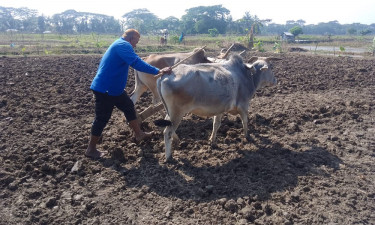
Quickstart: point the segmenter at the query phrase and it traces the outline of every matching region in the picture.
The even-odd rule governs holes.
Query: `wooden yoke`
[[[141,123],[143,121],[155,113],[163,109],[164,107],[162,102],[160,102],[154,105],[153,104],[151,105],[139,114],[138,113],[138,117]],[[172,66],[171,69],[173,69],[179,65],[183,63],[187,60],[192,57],[199,52],[203,50],[206,46],[204,46],[198,50],[182,60]],[[157,78],[157,79],[164,75],[161,73],[158,74],[154,76]]]

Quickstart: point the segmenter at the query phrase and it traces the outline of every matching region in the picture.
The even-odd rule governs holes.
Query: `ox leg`
[[[158,112],[159,112],[161,116],[165,117],[166,113],[164,111],[164,107],[162,103],[161,98],[157,90],[157,87],[153,84],[149,84],[149,88],[153,95],[152,102],[155,107],[160,105],[161,103],[161,107],[159,107],[155,108],[155,113]],[[155,82],[156,84],[156,81]]]
[[[154,102],[155,106],[155,113],[159,112],[162,117],[165,117],[167,115],[164,109],[164,106],[160,98],[155,104]]]
[[[153,104],[155,105],[160,102],[161,102],[161,99],[157,90],[157,80],[153,77],[147,82],[149,83],[146,83],[151,92],[153,96],[152,101]]]
[[[173,134],[172,139],[173,137],[172,141],[173,139],[173,144],[174,146],[178,146],[178,145],[180,142],[180,140],[177,134],[175,133],[177,132],[173,132]]]
[[[130,99],[132,100],[133,104],[137,104],[136,103],[144,92],[147,91],[147,87],[143,84],[137,85],[136,83],[134,91],[131,94]]]
[[[214,116],[213,123],[213,128],[212,133],[209,140],[211,142],[211,146],[216,146],[216,135],[219,128],[221,126],[221,122],[223,114],[219,114],[219,115]]]
[[[248,141],[250,140],[250,137],[248,131],[248,118],[247,111],[241,110],[240,115],[242,122],[243,126],[244,134],[245,139]]]
[[[165,151],[165,153],[166,161],[170,161],[172,158],[172,139],[173,131],[172,126],[169,126],[165,128],[164,133]]]
[[[167,126],[164,131],[164,139],[166,151],[165,153],[166,161],[170,161],[172,158],[172,138],[175,138],[175,136],[178,138],[175,132],[178,127],[180,122],[181,122],[182,116],[181,116],[176,119],[172,120],[172,124],[171,126]]]
[[[180,140],[177,134],[175,133],[177,132],[173,132],[172,136],[173,144],[176,145],[180,142]],[[170,122],[170,118],[168,114],[165,115],[165,120],[169,120]]]
[[[153,93],[152,103],[155,105],[160,102],[161,102],[161,100],[158,94]]]

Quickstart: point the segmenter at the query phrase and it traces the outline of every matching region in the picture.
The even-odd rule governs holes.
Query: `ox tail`
[[[161,78],[157,79],[157,90],[161,99],[162,102],[166,110],[168,117],[170,117],[167,105],[162,94],[161,88],[163,77],[159,77]],[[159,120],[155,120],[154,123],[157,126],[162,127],[171,126],[172,124],[173,123],[169,120],[163,119],[157,119]]]
[[[137,86],[144,85],[142,81],[139,79],[139,74],[138,74],[139,72],[138,71],[134,69],[135,84],[134,87],[139,87]],[[137,88],[134,88],[134,89],[130,95],[131,96],[135,93],[136,89]]]

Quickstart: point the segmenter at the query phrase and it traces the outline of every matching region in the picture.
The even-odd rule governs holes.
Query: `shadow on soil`
[[[223,198],[237,198],[247,196],[253,196],[260,200],[266,200],[270,198],[271,193],[292,189],[298,185],[298,176],[305,176],[313,175],[322,176],[330,176],[330,172],[339,169],[339,165],[342,161],[338,157],[331,154],[325,149],[317,146],[309,146],[308,150],[300,152],[286,148],[282,148],[280,144],[276,143],[271,144],[270,147],[264,147],[262,143],[273,143],[267,138],[262,138],[261,143],[257,151],[242,149],[237,150],[240,157],[235,158],[227,163],[223,164],[218,163],[214,166],[204,166],[198,167],[191,164],[189,159],[181,158],[174,160],[169,164],[160,164],[158,159],[153,154],[145,153],[140,163],[139,167],[123,172],[125,181],[127,187],[146,187],[150,192],[154,192],[160,196],[173,197],[185,200],[192,200],[202,202],[216,200]],[[126,168],[117,169],[119,171],[124,171]],[[217,149],[213,151],[226,151]]]

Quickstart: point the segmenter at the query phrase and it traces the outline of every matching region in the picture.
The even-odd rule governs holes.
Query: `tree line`
[[[278,35],[293,28],[299,30],[299,33],[317,35],[367,35],[375,32],[375,23],[368,25],[358,23],[348,24],[341,24],[337,21],[323,22],[316,25],[312,24],[308,24],[302,19],[297,21],[291,20],[283,24],[272,23],[271,19],[260,20],[256,15],[251,15],[250,12],[246,12],[241,19],[233,20],[229,10],[221,5],[215,5],[213,6],[200,6],[187,9],[180,19],[171,16],[165,19],[161,19],[147,9],[137,9],[124,14],[120,19],[116,19],[112,16],[86,12],[78,12],[74,10],[67,10],[61,13],[55,14],[51,17],[39,15],[37,10],[23,7],[22,8],[0,7],[0,32],[12,31],[16,31],[28,33],[44,33],[51,32],[63,34],[83,34],[87,33],[110,34],[121,34],[126,28],[134,28],[140,31],[141,34],[158,34],[160,30],[167,29],[170,34],[209,34],[213,36],[221,34],[245,35],[249,33],[251,28],[255,34],[270,35]]]

